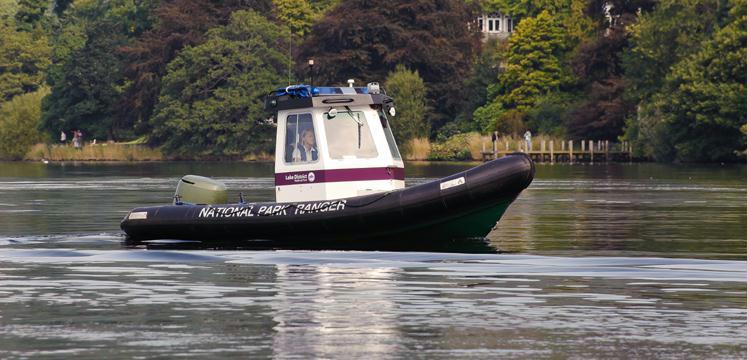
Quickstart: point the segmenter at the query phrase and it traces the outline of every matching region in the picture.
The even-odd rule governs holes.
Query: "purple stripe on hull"
[[[300,184],[353,181],[380,180],[404,180],[404,169],[392,167],[382,167],[378,168],[335,169],[329,170],[320,170],[296,172],[275,173],[275,185],[278,186]]]

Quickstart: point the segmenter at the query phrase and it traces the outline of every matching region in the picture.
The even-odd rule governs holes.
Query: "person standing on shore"
[[[532,140],[531,142],[532,135],[529,129],[524,133],[524,137],[526,145],[526,152],[531,152],[532,150]]]
[[[66,133],[63,131],[61,131],[60,138],[60,142],[64,145],[66,143],[67,137]]]
[[[80,150],[81,148],[81,143],[80,132],[77,130],[73,130],[73,137],[72,142],[75,149]]]

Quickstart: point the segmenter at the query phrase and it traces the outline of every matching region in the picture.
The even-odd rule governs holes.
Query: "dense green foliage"
[[[325,12],[340,2],[340,0],[273,0],[274,12],[280,24],[289,28],[294,35],[302,36],[309,32],[312,25],[323,16]]]
[[[42,126],[52,134],[77,129],[85,129],[85,136],[91,138],[114,139],[114,131],[112,110],[121,93],[123,79],[121,75],[119,58],[109,50],[123,43],[123,38],[116,33],[112,34],[112,24],[100,23],[96,27],[92,27],[88,33],[86,44],[81,48],[72,52],[69,59],[62,68],[61,78],[53,83],[51,95],[44,100],[44,113]]]
[[[184,49],[169,65],[167,74],[164,78],[158,105],[151,122],[153,130],[151,140],[158,144],[163,144],[167,152],[186,157],[195,154],[211,156],[230,155],[241,155],[257,150],[270,150],[267,133],[273,128],[256,123],[264,118],[263,106],[264,94],[283,80],[282,72],[288,60],[286,55],[278,50],[284,48],[285,30],[271,23],[256,12],[241,10],[233,13],[229,25],[216,27],[208,32],[206,41],[200,45]]]
[[[472,155],[470,151],[470,147],[471,135],[467,133],[459,133],[461,134],[456,134],[448,138],[437,144],[433,144],[430,152],[428,156],[428,160],[439,161],[453,161],[470,160],[472,159]]]
[[[535,17],[524,19],[519,25],[510,40],[505,58],[506,62],[505,68],[498,78],[498,82],[489,86],[487,95],[493,99],[489,103],[475,111],[475,117],[483,130],[489,130],[492,126],[504,132],[520,132],[513,119],[530,109],[540,98],[553,92],[557,92],[572,81],[567,67],[561,66],[566,46],[563,30],[553,16],[545,10]]]
[[[42,34],[18,30],[11,24],[0,20],[0,101],[8,101],[14,96],[35,91],[44,83],[46,69],[50,64],[51,48],[46,37]]]
[[[156,19],[154,25],[129,44],[116,49],[126,58],[123,70],[127,83],[123,97],[118,103],[115,110],[117,121],[124,128],[135,128],[137,134],[148,134],[150,130],[150,119],[157,103],[163,77],[166,73],[167,66],[179,53],[183,48],[200,44],[205,41],[205,33],[212,27],[226,23],[232,12],[240,8],[251,9],[266,13],[271,9],[270,0],[233,0],[221,1],[195,0],[163,0],[153,12]]]
[[[23,126],[16,119],[37,119],[33,126],[56,138],[61,130],[81,129],[88,139],[130,140],[143,137],[172,157],[231,157],[272,148],[272,129],[262,124],[261,95],[282,84],[313,80],[316,85],[340,85],[352,77],[359,85],[378,80],[396,98],[398,114],[391,122],[400,143],[424,135],[442,143],[471,131],[521,134],[526,131],[573,139],[631,140],[638,156],[663,161],[721,161],[738,159],[747,145],[747,43],[747,0],[427,0],[378,2],[363,0],[0,0],[0,101],[6,126]],[[514,31],[509,38],[480,39],[476,18],[480,13],[511,14]],[[42,102],[40,116],[29,116],[22,104],[49,87],[49,93]],[[453,152],[434,146],[448,158],[459,158]],[[307,59],[315,59],[314,74],[310,74]]]
[[[461,0],[397,0],[386,2],[377,2],[361,0],[349,0],[332,9],[312,29],[308,37],[304,42],[297,58],[302,65],[310,58],[315,59],[315,79],[325,84],[344,84],[347,79],[352,78],[362,82],[380,81],[399,64],[417,71],[426,83],[431,106],[435,111],[428,117],[435,129],[458,114],[463,81],[479,48],[479,33],[469,27],[476,15],[475,9]],[[306,71],[305,65],[299,71]]]
[[[660,83],[653,83],[643,78],[637,91],[649,96],[642,101],[642,110],[639,117],[631,121],[631,136],[645,153],[661,160],[693,160],[708,161],[729,159],[746,146],[745,135],[738,130],[747,123],[747,14],[747,1],[739,0],[731,9],[728,24],[716,30],[711,38],[703,41],[693,50],[694,44],[685,37],[677,36],[678,45],[668,43],[664,49],[656,46],[650,46],[667,53],[667,61],[674,64],[667,73],[661,74],[647,66],[636,63],[630,66],[643,72],[648,76],[664,76]],[[668,15],[689,16],[692,12],[684,11]],[[701,33],[694,33],[689,39],[702,37]],[[637,35],[643,41],[650,40],[642,34]],[[647,54],[635,52],[634,56],[643,57]],[[651,16],[664,16],[656,11]],[[661,11],[672,10],[663,6]],[[681,4],[668,4],[677,8]]]
[[[426,87],[424,82],[417,72],[406,69],[403,65],[398,65],[393,72],[386,77],[385,87],[388,95],[396,99],[396,116],[391,119],[391,124],[395,137],[401,145],[407,144],[409,139],[428,136],[429,132],[429,124],[424,120],[427,112],[426,99]],[[403,152],[407,153],[408,149],[404,146],[401,146]]]
[[[48,88],[42,87],[34,92],[21,95],[15,97],[10,101],[3,103],[0,107],[0,159],[7,160],[15,160],[22,159],[30,147],[36,143],[44,140],[45,136],[36,127],[41,117],[41,99],[49,93]]]

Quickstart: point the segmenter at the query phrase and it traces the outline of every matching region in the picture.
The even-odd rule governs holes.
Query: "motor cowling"
[[[180,180],[177,186],[174,198],[174,204],[197,204],[201,205],[214,204],[223,204],[227,203],[227,189],[226,185],[219,181],[202,176],[192,175],[185,175]]]

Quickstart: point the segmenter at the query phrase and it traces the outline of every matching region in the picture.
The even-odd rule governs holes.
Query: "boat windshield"
[[[398,160],[402,159],[392,132],[391,125],[390,127],[385,113],[380,107],[377,112],[383,128],[389,149],[393,158]]]
[[[328,112],[324,114],[325,121],[324,122],[328,145],[329,154],[332,159],[376,158],[378,155],[375,144],[366,118],[362,111],[340,111],[331,118]]]

